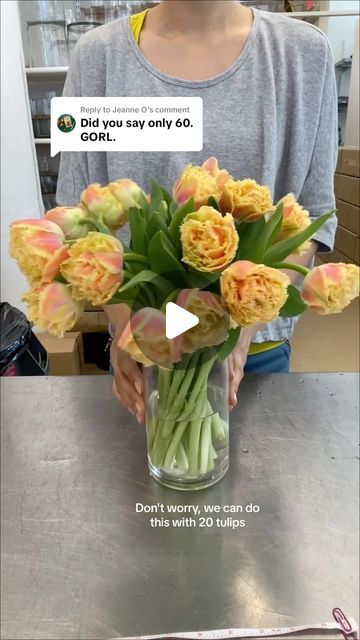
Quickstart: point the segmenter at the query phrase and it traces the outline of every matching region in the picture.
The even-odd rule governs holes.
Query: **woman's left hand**
[[[231,410],[237,405],[237,396],[238,388],[244,376],[244,370],[248,354],[252,339],[255,334],[261,327],[261,325],[255,325],[243,328],[242,327],[239,339],[235,348],[229,357],[229,406]]]
[[[229,357],[229,406],[231,410],[236,406],[237,402],[237,396],[238,388],[244,376],[244,369],[246,362],[248,352],[248,348],[243,348],[238,342],[238,344],[233,351]]]

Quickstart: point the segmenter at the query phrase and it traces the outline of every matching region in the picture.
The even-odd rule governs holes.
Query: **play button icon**
[[[199,324],[199,318],[194,314],[184,309],[175,303],[170,302],[166,304],[166,339],[173,339]]]

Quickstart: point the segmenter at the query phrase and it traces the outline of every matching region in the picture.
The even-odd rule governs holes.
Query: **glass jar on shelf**
[[[20,2],[20,9],[26,21],[34,22],[35,21],[64,21],[65,17],[64,10],[64,4],[63,0],[33,0],[29,2]]]
[[[45,21],[28,21],[27,26],[30,60],[31,67],[65,66],[68,64],[67,47],[65,24],[65,20],[47,20]]]
[[[104,24],[105,20],[105,8],[107,0],[78,0],[78,13],[80,21],[94,22]]]
[[[75,45],[80,37],[84,34],[101,25],[102,23],[98,22],[82,21],[70,23],[67,26],[68,48],[69,54],[70,56]]]

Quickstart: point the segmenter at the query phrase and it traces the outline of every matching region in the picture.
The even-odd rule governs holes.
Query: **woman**
[[[62,153],[57,196],[59,204],[72,204],[78,201],[81,191],[91,182],[106,183],[126,175],[148,189],[150,176],[169,189],[186,163],[201,164],[208,156],[216,156],[236,179],[251,178],[270,187],[275,201],[288,192],[293,192],[303,207],[314,217],[334,207],[333,180],[337,151],[337,103],[334,68],[328,41],[319,30],[303,22],[274,14],[249,9],[233,0],[165,0],[154,8],[131,19],[115,21],[97,29],[83,37],[74,52],[64,91],[65,96],[201,96],[204,104],[204,147],[201,153]],[[230,363],[230,407],[236,405],[236,393],[245,369],[258,372],[287,371],[289,366],[289,342],[294,324],[294,320],[281,318],[267,326],[244,329]],[[128,314],[121,305],[107,310],[115,335],[111,351],[111,360],[114,371],[114,391],[120,402],[142,422],[144,417],[143,382],[140,367],[115,346]],[[290,261],[308,265],[317,250],[328,251],[332,249],[336,223],[333,218],[317,233],[309,251],[303,256],[290,256]]]

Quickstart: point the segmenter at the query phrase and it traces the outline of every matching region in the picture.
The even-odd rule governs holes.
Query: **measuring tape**
[[[339,608],[333,609],[333,615],[336,621],[328,623],[277,628],[271,628],[255,629],[251,628],[233,629],[227,629],[197,632],[189,632],[127,637],[116,638],[112,640],[166,640],[170,639],[187,640],[226,640],[230,639],[234,640],[242,638],[253,638],[274,636],[281,635],[287,635],[303,631],[314,630],[323,631],[336,630],[342,633],[346,640],[359,640],[359,629],[357,624],[353,618],[347,618]]]

